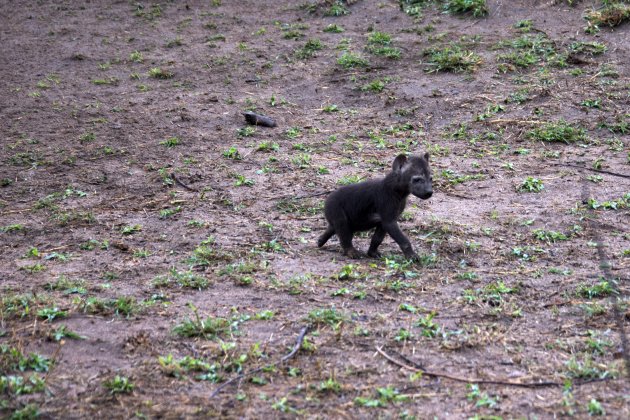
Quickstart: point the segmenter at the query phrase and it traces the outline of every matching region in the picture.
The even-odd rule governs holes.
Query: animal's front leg
[[[415,261],[419,260],[418,255],[414,251],[412,245],[408,239],[400,229],[396,221],[382,225],[384,230],[393,238],[400,247],[404,254],[407,259],[411,259]]]

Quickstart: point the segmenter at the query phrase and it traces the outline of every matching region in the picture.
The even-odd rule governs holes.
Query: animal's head
[[[392,168],[393,172],[397,174],[397,188],[402,191],[412,194],[422,199],[429,199],[432,195],[432,176],[429,164],[429,154],[427,152],[422,156],[412,156],[408,157],[403,154],[396,157],[393,163]]]

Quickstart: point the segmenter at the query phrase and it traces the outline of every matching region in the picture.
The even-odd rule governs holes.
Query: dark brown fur
[[[249,111],[243,113],[244,117],[249,124],[254,125],[269,127],[276,127],[276,122],[272,118]]]
[[[367,255],[371,257],[380,257],[377,249],[387,233],[396,241],[407,258],[418,259],[409,240],[399,228],[397,220],[405,208],[408,195],[412,194],[422,199],[429,199],[432,194],[432,179],[429,164],[429,157],[428,153],[421,157],[415,156],[408,158],[404,155],[397,156],[393,163],[391,172],[383,179],[367,181],[342,187],[330,194],[325,203],[325,216],[329,224],[327,229],[318,239],[318,246],[322,247],[335,233],[339,238],[344,254],[356,259],[361,255],[351,244],[355,232],[375,229]]]

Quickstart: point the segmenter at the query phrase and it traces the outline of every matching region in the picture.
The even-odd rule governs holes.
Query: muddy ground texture
[[[404,13],[397,1],[316,2],[270,1],[157,2],[101,1],[15,1],[0,4],[1,229],[0,234],[0,415],[19,418],[136,417],[215,415],[265,418],[296,415],[330,417],[545,418],[566,415],[630,418],[629,391],[620,327],[628,331],[630,164],[630,25],[590,27],[584,16],[602,6],[598,1],[489,1],[487,17],[444,13],[440,1]],[[319,250],[314,243],[326,225],[322,212],[324,194],[342,184],[385,175],[396,154],[431,152],[435,194],[427,202],[412,197],[400,223],[420,256],[420,262],[406,262],[390,237],[381,245],[382,260],[342,257],[336,237]],[[277,120],[276,128],[248,126],[240,112],[253,110]],[[365,252],[370,236],[362,234],[354,243]],[[219,385],[245,374],[214,394]]]

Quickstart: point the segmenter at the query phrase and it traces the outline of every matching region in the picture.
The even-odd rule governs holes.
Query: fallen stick
[[[630,178],[630,175],[622,174],[614,172],[592,168],[587,167],[574,164],[562,163],[555,163],[554,166],[563,166],[576,168],[585,170],[593,172],[611,175],[619,177],[628,178]]]
[[[198,190],[191,187],[187,185],[178,178],[175,174],[176,173],[171,173],[170,176],[176,184],[180,185],[182,187],[187,190],[197,192]]]
[[[398,354],[399,357],[415,366],[410,366],[397,360],[383,351],[381,347],[375,346],[376,351],[389,361],[403,368],[417,373],[419,372],[427,376],[444,378],[459,382],[477,384],[485,384],[502,385],[519,387],[534,388],[554,386],[564,387],[566,384],[552,381],[532,382],[518,382],[503,380],[489,380],[474,378],[468,378],[451,375],[443,373],[428,371],[416,365],[416,363],[406,358],[405,356]],[[606,381],[611,378],[600,378],[602,379],[597,379],[574,383],[577,385],[592,382]]]
[[[210,396],[210,399],[214,397],[224,388],[237,381],[261,371],[266,368],[274,367],[285,362],[294,356],[298,352],[302,345],[305,336],[310,326],[304,326],[301,330],[296,343],[290,353],[284,356],[279,360],[273,363],[248,371],[233,378],[224,383],[215,390]]]

